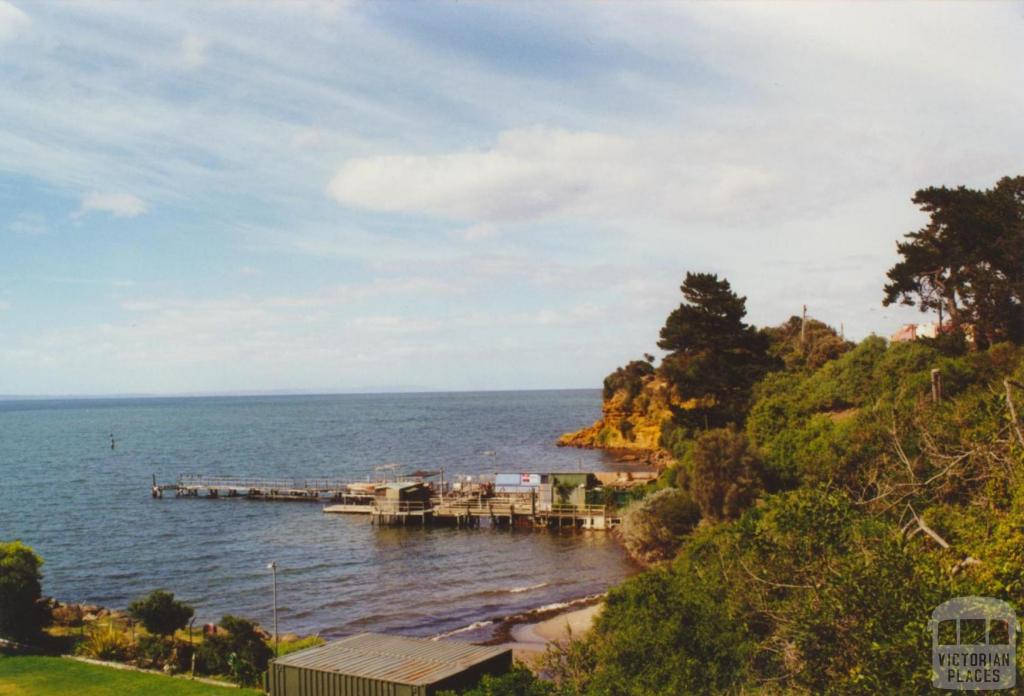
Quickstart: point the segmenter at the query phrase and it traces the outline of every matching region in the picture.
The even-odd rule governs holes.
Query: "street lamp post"
[[[276,561],[273,561],[266,567],[272,571],[273,603],[274,644],[275,657],[277,657],[279,652],[279,637],[278,628],[277,605],[277,589],[276,576],[277,566]]]

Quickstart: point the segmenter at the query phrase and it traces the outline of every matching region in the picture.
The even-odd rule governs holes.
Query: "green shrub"
[[[687,491],[675,488],[664,488],[627,507],[617,532],[628,552],[635,558],[647,563],[651,563],[671,558],[679,547],[686,534],[692,531],[700,519],[700,509]]]
[[[590,658],[592,669],[579,671],[570,693],[627,696],[670,696],[695,693],[724,694],[761,693],[770,685],[776,693],[831,694],[925,693],[930,683],[928,618],[936,604],[968,588],[955,586],[929,548],[918,550],[904,543],[886,523],[861,512],[840,493],[806,488],[769,497],[736,520],[702,528],[690,535],[675,560],[633,578],[609,593],[604,610],[576,653]],[[1007,543],[1008,566],[1019,562],[1019,538]]]
[[[197,663],[204,673],[226,675],[240,685],[249,686],[257,685],[273,653],[255,622],[225,614],[219,624],[226,632],[207,636],[197,650]]]
[[[95,659],[107,661],[126,662],[132,659],[135,653],[135,646],[130,636],[110,623],[103,625],[94,624],[87,632],[85,638],[77,645],[76,652],[81,655]]]
[[[792,316],[788,321],[777,327],[762,330],[771,340],[770,354],[782,361],[788,370],[817,369],[826,363],[839,357],[852,348],[854,344],[841,338],[833,328],[824,323],[809,317],[805,326],[800,316]]]
[[[499,676],[484,675],[477,687],[458,692],[452,691],[445,691],[439,692],[438,696],[555,696],[555,691],[552,684],[538,679],[530,670],[523,666],[517,664],[509,673]]]
[[[143,635],[138,638],[136,646],[136,658],[140,666],[157,669],[161,669],[171,660],[175,647],[173,643],[160,636],[152,635]]]
[[[129,605],[128,610],[131,615],[141,621],[146,630],[153,634],[164,636],[172,635],[176,631],[185,627],[194,614],[194,609],[187,604],[175,599],[173,593],[160,590],[155,590],[145,597],[135,600]]]
[[[750,505],[762,489],[760,460],[745,435],[729,427],[703,432],[696,440],[689,454],[692,465],[690,477],[690,491],[704,517],[713,520],[734,518]]]
[[[41,559],[31,548],[19,541],[0,542],[0,636],[19,641],[36,641],[51,618],[48,608],[41,598]]]
[[[676,572],[672,567],[659,567],[634,578],[611,591],[593,632],[585,641],[588,650],[592,651],[594,668],[590,675],[579,675],[572,692],[621,696],[674,696],[692,693],[723,693],[741,681],[751,650],[751,641],[745,624],[731,616],[727,598],[728,588],[714,576],[696,569],[692,572]]]
[[[284,656],[293,652],[323,645],[326,641],[318,635],[314,635],[293,640],[281,641],[278,647],[278,656]]]

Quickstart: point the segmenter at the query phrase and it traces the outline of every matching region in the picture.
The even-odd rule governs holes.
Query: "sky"
[[[779,324],[802,309],[857,339],[930,318],[912,309],[880,306],[886,270],[896,261],[895,241],[926,219],[909,201],[915,190],[930,185],[990,186],[1002,176],[1024,174],[1024,5],[1012,3],[598,3],[117,2],[0,0],[0,395],[157,394],[274,391],[447,390],[596,387],[614,367],[653,350],[666,315],[681,301],[679,286],[686,271],[718,272],[747,300],[748,320],[759,326]]]

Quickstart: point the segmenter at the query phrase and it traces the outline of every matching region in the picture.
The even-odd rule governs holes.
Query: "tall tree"
[[[662,370],[687,406],[676,410],[676,419],[681,425],[692,428],[718,427],[741,421],[752,384],[765,372],[769,364],[767,353],[768,339],[744,322],[746,297],[737,296],[726,279],[707,273],[687,273],[681,288],[685,300],[669,316],[660,334],[659,347],[670,352],[662,364]]]
[[[907,234],[896,246],[902,259],[887,272],[889,281],[884,288],[883,305],[897,303],[918,307],[923,311],[938,311],[940,320],[947,321],[954,332],[969,329],[980,348],[1000,340],[1020,340],[1024,334],[1024,177],[1006,177],[989,190],[976,190],[965,188],[931,187],[917,191],[912,201],[929,215],[929,222],[922,229]]]

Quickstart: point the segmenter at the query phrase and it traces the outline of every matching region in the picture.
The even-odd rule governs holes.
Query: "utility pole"
[[[801,345],[803,348],[806,344],[806,335],[807,313],[807,307],[805,303],[802,308],[801,328],[800,339]]]
[[[266,567],[272,571],[273,613],[274,635],[274,646],[275,658],[279,653],[279,639],[278,626],[277,603],[277,593],[276,574],[277,566],[276,561],[273,561]]]
[[[190,678],[194,680],[195,676],[196,652],[193,643],[193,630],[195,619],[194,614],[189,623],[188,629],[189,631],[189,643],[191,655],[191,661]]]

